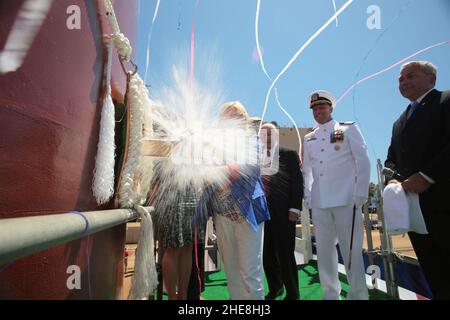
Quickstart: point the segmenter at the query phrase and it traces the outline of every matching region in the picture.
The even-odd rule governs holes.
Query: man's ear
[[[430,81],[433,86],[434,87],[436,83],[436,80],[437,78],[435,74],[431,74],[430,77]]]

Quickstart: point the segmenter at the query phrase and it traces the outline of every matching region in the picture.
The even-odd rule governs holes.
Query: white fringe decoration
[[[132,208],[136,205],[140,205],[144,204],[149,190],[153,167],[153,161],[152,157],[146,157],[141,155],[142,138],[152,131],[150,119],[151,115],[152,104],[148,96],[148,91],[143,81],[138,74],[131,76],[128,93],[128,101],[127,105],[130,113],[130,123],[128,124],[130,128],[128,140],[129,147],[125,165],[123,170],[119,194],[119,200],[121,208]]]
[[[114,139],[115,119],[115,109],[111,95],[111,87],[110,83],[111,77],[112,47],[111,43],[107,43],[108,57],[105,75],[106,94],[103,103],[101,116],[99,140],[98,144],[92,189],[97,202],[100,205],[108,202],[114,193],[114,189],[115,143]]]
[[[156,288],[158,284],[157,275],[154,252],[153,225],[151,215],[147,209],[141,206],[136,206],[135,208],[140,216],[141,218],[140,235],[135,260],[134,275],[132,279],[132,285],[128,296],[128,300],[148,300],[150,295]]]

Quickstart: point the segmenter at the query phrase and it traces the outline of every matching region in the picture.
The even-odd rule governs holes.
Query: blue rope
[[[85,234],[88,231],[89,227],[89,222],[85,215],[80,212],[74,211],[70,212],[67,213],[71,214],[77,214],[81,216],[85,221],[86,222],[86,226],[84,232]],[[6,269],[11,265],[14,263],[12,262],[11,262],[4,265],[0,268],[0,273],[4,271]]]
[[[91,291],[91,287],[90,278],[91,280],[90,273],[90,257],[88,247],[89,241],[90,239],[88,234],[87,236],[86,252],[87,264],[88,288],[89,300],[92,300]],[[89,228],[89,222],[87,218],[83,213],[76,211],[70,211],[72,212],[67,212],[67,214],[76,214],[82,217],[84,220],[86,224],[85,228],[83,232],[86,233],[88,232]]]
[[[76,211],[69,211],[71,212],[67,212],[67,214],[76,214],[82,217],[84,220],[86,224],[85,229],[83,232],[86,233],[87,233],[87,232],[89,228],[89,222],[87,218],[83,213]]]
[[[93,300],[91,298],[91,293],[90,274],[90,258],[89,254],[88,245],[86,245],[87,266],[88,276],[88,284],[89,300]],[[82,217],[84,220],[86,224],[85,228],[84,233],[87,233],[89,229],[89,222],[87,218],[83,213],[76,211],[70,211],[72,212],[67,212],[67,214],[76,214]],[[2,272],[6,269],[11,265],[14,263],[12,262],[5,264],[0,270],[0,274]],[[88,237],[87,241],[89,244],[89,235],[86,237]]]

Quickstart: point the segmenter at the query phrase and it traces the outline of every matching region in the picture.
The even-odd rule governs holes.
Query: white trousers
[[[252,229],[248,222],[236,223],[225,217],[218,215],[214,215],[214,221],[216,229],[217,241],[218,249],[223,261],[224,268],[227,278],[227,285],[231,300],[264,300],[263,275],[262,259],[263,237],[264,223],[260,224],[256,232]]]
[[[312,217],[315,228],[319,275],[321,285],[324,292],[324,300],[340,300],[341,285],[338,276],[338,257],[336,245],[338,243],[344,262],[350,288],[347,299],[352,300],[368,300],[368,292],[365,279],[365,272],[362,254],[363,234],[363,223],[361,211],[361,207],[356,207],[351,263],[351,270],[348,269],[353,213],[353,205],[329,208],[312,208]]]

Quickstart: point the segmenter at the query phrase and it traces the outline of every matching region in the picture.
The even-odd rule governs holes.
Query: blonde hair
[[[232,101],[224,104],[221,109],[219,115],[221,117],[225,117],[229,110],[234,110],[241,119],[242,117],[245,121],[249,122],[250,118],[248,113],[243,105],[238,101]]]

